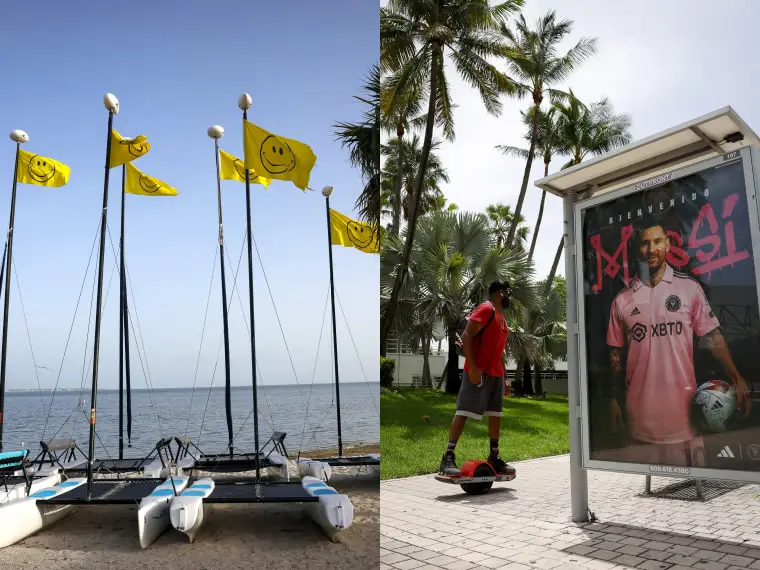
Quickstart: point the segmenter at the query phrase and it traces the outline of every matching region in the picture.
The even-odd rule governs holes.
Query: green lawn
[[[396,393],[381,393],[381,416],[380,427],[382,462],[381,479],[397,478],[436,472],[448,439],[448,431],[456,406],[456,396],[433,390],[409,390]],[[566,397],[548,396],[546,401],[512,397],[504,400],[500,447],[501,455],[507,462],[567,453],[569,449],[568,404]],[[458,465],[467,459],[486,459],[488,451],[487,419],[482,421],[468,420],[456,450]],[[429,416],[429,421],[424,421],[424,416]]]

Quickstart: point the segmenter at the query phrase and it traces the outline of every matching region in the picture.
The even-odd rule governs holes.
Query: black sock
[[[457,442],[457,440],[449,440],[447,448],[448,453],[449,452],[454,452]]]
[[[491,457],[498,457],[499,453],[499,439],[490,439],[490,453]]]

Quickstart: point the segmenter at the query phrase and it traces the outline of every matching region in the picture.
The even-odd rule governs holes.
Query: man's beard
[[[637,269],[639,277],[643,281],[650,279],[661,267],[663,262],[659,262],[656,266],[650,267],[647,260],[638,260],[637,265],[638,265]]]

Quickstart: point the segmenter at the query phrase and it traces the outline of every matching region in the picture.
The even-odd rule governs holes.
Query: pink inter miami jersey
[[[702,337],[720,325],[712,311],[701,287],[696,280],[684,274],[676,273],[668,264],[662,281],[653,288],[636,278],[613,299],[607,335],[607,345],[614,347],[628,346],[626,369],[627,396],[626,403],[632,436],[638,440],[653,443],[673,443],[689,440],[695,435],[689,421],[689,409],[692,396],[696,389],[693,355],[693,334]]]

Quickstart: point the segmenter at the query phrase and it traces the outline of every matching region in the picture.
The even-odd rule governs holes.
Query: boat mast
[[[260,477],[259,451],[259,431],[257,397],[257,375],[255,341],[254,297],[253,290],[252,234],[250,188],[250,178],[248,169],[244,167],[245,171],[246,199],[247,233],[249,290],[250,333],[251,341],[252,370],[253,407],[254,427],[256,480],[258,481]],[[245,93],[239,98],[238,105],[243,111],[243,120],[247,122],[247,111],[252,104],[252,100],[249,94]]]
[[[332,237],[330,213],[329,201],[329,197],[333,191],[333,187],[327,186],[321,190],[326,200],[327,227],[329,260],[330,287],[332,314],[333,344],[335,376],[337,422],[338,446],[339,458],[343,455],[342,435],[341,426],[339,375],[335,308],[334,283],[333,268],[332,245]]]
[[[2,333],[2,343],[0,351],[0,453],[3,449],[3,420],[7,357],[7,341],[10,294],[9,278],[12,266],[12,255],[17,185],[17,178],[20,150],[20,145],[28,141],[28,136],[24,131],[15,130],[10,133],[10,137],[16,144],[16,154],[13,178],[9,225],[6,243],[7,247],[7,254],[5,270],[5,280],[4,303]]]
[[[125,192],[126,163],[122,167],[120,251],[120,325],[119,334],[120,338],[119,367],[119,459],[123,459],[124,435],[123,419],[124,405],[124,380],[126,375],[126,384],[127,432],[128,447],[131,447],[131,424],[132,420],[131,407],[131,392],[129,346],[128,300],[127,295],[125,260]]]
[[[207,131],[208,136],[214,140],[215,150],[218,208],[219,237],[222,301],[225,366],[225,399],[226,417],[228,432],[228,445],[231,458],[233,455],[233,438],[231,408],[230,350],[229,345],[228,313],[226,288],[224,248],[221,191],[218,140],[224,135],[224,129],[220,126],[212,126]]]
[[[92,378],[89,447],[87,475],[87,496],[88,502],[92,497],[92,492],[96,413],[97,386],[99,367],[100,330],[101,320],[103,277],[103,270],[106,240],[108,193],[110,168],[111,135],[114,115],[118,113],[119,106],[118,99],[111,93],[104,95],[104,103],[109,112],[106,150],[103,201],[101,218],[99,259],[94,339],[93,374]]]

